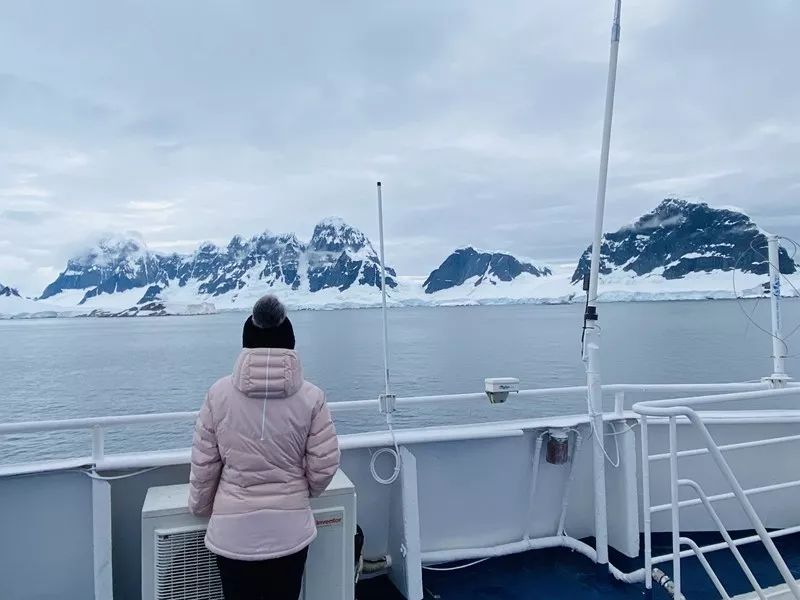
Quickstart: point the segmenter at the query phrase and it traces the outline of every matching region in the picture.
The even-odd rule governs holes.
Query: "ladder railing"
[[[799,394],[796,389],[774,389],[762,391],[639,402],[632,409],[641,416],[642,472],[644,515],[645,579],[647,589],[652,587],[650,575],[655,562],[664,562],[665,556],[654,558],[652,554],[652,514],[670,509],[671,517],[672,560],[673,568],[674,598],[681,598],[681,560],[683,556],[695,554],[722,598],[730,598],[716,573],[703,554],[722,548],[730,549],[759,599],[767,600],[764,592],[738,548],[742,544],[761,541],[793,596],[800,600],[800,587],[771,538],[797,531],[797,527],[768,532],[749,499],[750,495],[800,486],[800,481],[788,481],[744,490],[722,453],[742,448],[798,441],[799,436],[785,436],[718,446],[702,419],[693,407],[740,400],[758,400]],[[695,480],[679,478],[678,459],[683,456],[694,456],[709,453],[732,492],[709,496]],[[725,543],[700,547],[688,537],[681,536],[680,515],[681,507],[703,504]],[[736,498],[755,532],[755,536],[735,540],[731,537],[712,502]],[[650,495],[650,463],[669,458],[670,503],[652,506]],[[669,452],[649,455],[648,422],[649,417],[667,418],[669,426]],[[704,448],[679,451],[677,429],[678,419],[686,419],[702,441]],[[693,489],[697,499],[680,500],[678,491],[681,487]],[[690,551],[681,551],[681,545],[690,546]]]

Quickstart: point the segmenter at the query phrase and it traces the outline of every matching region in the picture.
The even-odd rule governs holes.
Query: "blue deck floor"
[[[531,552],[489,560],[470,568],[449,572],[424,571],[424,585],[426,589],[426,600],[524,600],[556,598],[560,600],[639,599],[644,598],[644,586],[624,584],[598,573],[596,565],[578,553],[565,549],[551,549]],[[720,550],[706,556],[731,596],[752,590],[730,551]],[[683,593],[687,600],[710,599],[719,597],[698,561],[694,559],[684,559],[682,565]],[[766,587],[783,582],[763,547],[760,543],[742,547],[741,551],[761,585]],[[357,595],[357,600],[393,600],[402,598],[384,578],[361,583]],[[800,578],[800,535],[774,540],[791,570]],[[642,566],[642,562],[614,554],[611,561],[623,571],[632,571]],[[670,549],[669,537],[660,536],[654,542],[654,554],[667,554]],[[701,545],[718,541],[720,537],[707,534],[691,536]],[[654,600],[666,600],[669,596],[658,588],[653,595]],[[671,563],[665,563],[660,566],[665,573],[672,574]],[[750,533],[740,532],[732,537],[742,537]]]

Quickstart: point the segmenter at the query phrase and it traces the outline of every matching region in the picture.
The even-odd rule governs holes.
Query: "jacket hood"
[[[248,397],[262,399],[279,399],[288,397],[297,393],[303,385],[302,365],[296,352],[292,350],[277,348],[255,348],[253,349],[243,349],[237,358],[231,378],[234,386]]]

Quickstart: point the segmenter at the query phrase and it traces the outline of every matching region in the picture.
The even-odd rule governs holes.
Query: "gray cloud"
[[[0,236],[15,250],[0,276],[35,295],[70,253],[101,232],[137,230],[156,248],[189,250],[195,240],[225,240],[260,230],[291,231],[307,238],[317,219],[336,213],[376,237],[374,181],[384,180],[389,258],[405,274],[425,274],[453,248],[467,244],[511,251],[542,261],[575,261],[590,238],[605,82],[611,1],[569,0],[551,4],[512,0],[501,9],[480,0],[444,0],[440,2],[296,4],[247,0],[219,3],[80,0],[69,3],[5,3],[0,9],[0,31],[6,51],[0,55],[0,210]],[[800,47],[800,6],[787,0],[764,2],[626,0],[608,198],[608,229],[630,223],[665,196],[677,195],[741,207],[762,225],[799,238],[800,80],[792,76]]]

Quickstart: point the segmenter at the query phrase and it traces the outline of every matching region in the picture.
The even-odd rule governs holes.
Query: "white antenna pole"
[[[773,385],[780,386],[788,379],[785,368],[786,345],[782,337],[782,328],[780,306],[781,292],[780,253],[779,236],[771,234],[767,236],[768,242],[768,254],[770,285],[771,314],[773,356],[773,373],[771,378]]]
[[[601,378],[600,373],[600,329],[598,325],[597,302],[598,279],[599,275],[610,144],[620,33],[621,0],[615,0],[610,52],[600,166],[597,193],[594,233],[592,248],[589,286],[585,319],[585,343],[584,354],[586,365],[588,396],[588,413],[594,437],[593,450],[593,465],[596,551],[598,565],[608,565],[607,501],[606,497],[604,433]]]
[[[384,237],[383,214],[382,189],[380,180],[377,184],[379,234],[381,273],[382,307],[383,325],[383,342],[384,364],[385,392],[386,396],[390,396],[389,350],[388,339],[388,320],[387,305],[386,282],[385,249]]]
[[[588,302],[590,307],[596,308],[602,237],[607,184],[608,167],[615,92],[620,33],[621,0],[615,0],[615,5],[612,32],[605,107],[604,124],[601,151],[601,156],[597,192],[594,233],[591,257],[591,266]]]
[[[373,453],[370,462],[370,470],[373,477],[380,484],[389,485],[395,482],[399,476],[402,469],[401,451],[398,445],[392,423],[396,402],[396,398],[390,391],[389,354],[388,333],[388,320],[386,282],[385,249],[383,222],[382,184],[378,180],[377,185],[381,278],[383,329],[384,373],[385,392],[379,396],[379,411],[385,416],[387,427],[391,436],[394,448],[382,448]],[[379,457],[387,453],[394,457],[395,465],[392,475],[387,478],[381,477],[376,471],[376,462]]]

